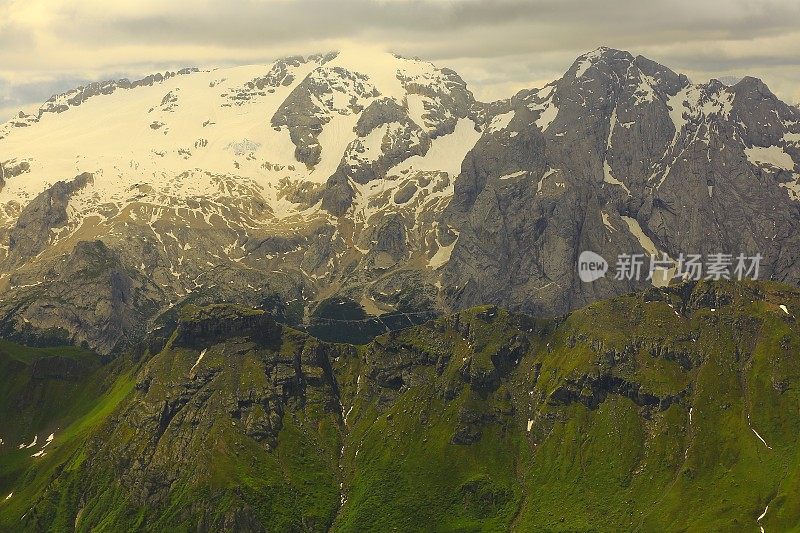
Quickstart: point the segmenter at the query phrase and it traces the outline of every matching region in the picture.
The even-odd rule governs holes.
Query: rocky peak
[[[628,52],[607,47],[600,47],[592,51],[578,57],[566,73],[567,77],[581,78],[588,73],[592,74],[597,73],[609,74],[611,72],[627,69],[634,60],[634,56]]]
[[[585,105],[603,107],[607,97],[612,98],[631,95],[635,104],[640,105],[652,101],[657,98],[663,100],[689,85],[688,77],[678,74],[658,63],[642,56],[633,56],[630,52],[603,47],[578,57],[562,79],[558,83],[560,90],[579,94]]]
[[[774,99],[778,99],[776,97],[762,80],[756,77],[750,76],[746,76],[733,86],[734,91],[745,93],[755,93],[767,98]]]

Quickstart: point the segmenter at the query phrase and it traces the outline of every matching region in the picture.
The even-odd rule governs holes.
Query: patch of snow
[[[714,95],[706,100],[701,107],[702,114],[706,116],[717,114],[727,119],[732,109],[733,100],[735,95],[727,89],[722,91],[718,95]]]
[[[675,127],[675,133],[671,145],[675,146],[680,135],[689,121],[694,121],[715,115],[727,118],[732,110],[734,94],[727,90],[723,90],[719,93],[710,93],[705,86],[689,84],[672,96],[668,96],[666,103],[669,110],[669,115]]]
[[[786,142],[793,143],[800,143],[800,133],[785,133],[783,138]]]
[[[789,315],[790,314],[788,309],[787,306],[782,304],[778,307],[785,312],[785,314]],[[0,443],[2,442],[1,440]]]
[[[452,252],[458,240],[458,236],[450,245],[444,246],[440,245],[438,249],[428,262],[428,267],[436,270],[448,262],[449,262]],[[437,243],[438,245],[438,238]]]
[[[635,99],[635,105],[652,102],[656,99],[656,95],[651,84],[655,84],[655,80],[642,74],[640,77],[638,86],[634,92]]]
[[[405,170],[428,171],[436,171],[447,172],[451,177],[460,174],[462,163],[467,154],[475,145],[482,134],[475,130],[475,124],[470,119],[460,118],[457,123],[453,133],[434,139],[428,152],[423,156],[413,156],[400,163],[388,171],[387,174],[393,174],[400,173]]]
[[[556,118],[558,114],[559,109],[552,100],[552,95],[542,112],[535,122],[538,128],[543,132],[545,132]]]
[[[678,137],[688,121],[683,115],[689,112],[690,105],[687,103],[692,100],[696,102],[699,97],[699,91],[694,87],[690,85],[667,99],[667,105],[669,109],[669,115],[675,128],[675,134],[674,139]],[[673,145],[675,142],[673,139]]]
[[[609,132],[607,138],[606,148],[608,151],[611,147],[614,130],[618,122],[617,117],[617,108],[615,107],[612,112],[610,119]]]
[[[207,349],[203,349],[200,353],[196,361],[192,367],[190,371],[190,374],[194,373],[195,370],[198,366],[204,357],[206,353]]]
[[[587,60],[582,60],[579,65],[577,69],[575,74],[576,78],[581,77],[585,74],[588,69],[592,64],[592,62]]]
[[[537,193],[541,193],[542,192],[545,179],[552,175],[552,174],[556,172],[556,169],[549,168],[542,176],[539,181],[537,187]]]
[[[506,129],[515,115],[515,111],[510,111],[493,117],[490,123],[486,128],[486,133],[491,133],[499,131]]]
[[[528,173],[527,172],[527,171],[522,170],[514,173],[504,175],[499,178],[501,180],[505,180],[514,178],[522,176]]]
[[[754,428],[750,428],[753,432],[758,438],[767,448],[771,450],[772,449],[761,436]]]
[[[625,221],[628,226],[630,232],[638,241],[642,247],[651,257],[654,256],[660,260],[666,255],[660,252],[654,243],[643,231],[638,221],[632,217],[622,216],[621,218]],[[668,269],[660,268],[656,268],[654,272],[651,280],[654,286],[658,287],[667,286],[674,275],[675,266]],[[671,260],[667,255],[667,260]]]
[[[751,148],[745,148],[744,152],[748,160],[755,165],[768,165],[789,171],[794,170],[794,162],[791,156],[784,151],[780,146],[755,146]]]
[[[42,450],[48,446],[52,443],[55,437],[55,435],[51,433],[46,440],[45,444],[42,446]]]
[[[612,175],[611,167],[607,159],[604,162],[604,182],[622,187],[626,191],[628,195],[632,195],[630,191],[624,183],[617,179]]]
[[[750,415],[748,413],[748,426],[749,426],[751,430],[756,436],[767,448],[767,449],[772,450],[772,449],[767,443],[761,435],[752,427]]]
[[[770,147],[759,147],[745,148],[745,153],[749,161],[754,164],[759,165],[764,164],[791,171],[794,169],[795,165],[791,156],[778,146],[772,146]]]
[[[658,255],[658,250],[653,242],[643,231],[638,221],[631,217],[624,216],[620,217],[626,222],[631,233],[638,241],[644,250],[651,255]]]
[[[604,211],[601,211],[601,215],[604,226],[612,232],[616,231],[616,229],[611,223],[609,215]]]
[[[334,114],[331,121],[324,125],[317,139],[321,147],[321,159],[310,174],[314,182],[323,182],[335,172],[349,144],[353,138],[353,131],[360,115],[352,114],[344,115]]]
[[[364,157],[369,161],[373,161],[378,159],[382,153],[381,149],[383,140],[385,136],[393,125],[398,123],[394,123],[390,124],[385,124],[372,130],[363,140],[363,144],[365,151]]]
[[[413,94],[407,95],[408,110],[408,114],[411,119],[424,130],[428,131],[428,124],[424,117],[427,112],[425,108],[425,103],[429,98],[421,95]]]
[[[598,59],[602,56],[602,54],[605,50],[604,46],[599,48],[584,55],[579,58],[578,67],[575,73],[575,77],[578,78],[582,77],[586,72],[594,63]]]
[[[781,183],[780,182],[779,186],[785,188],[790,197],[794,201],[800,201],[800,182],[796,181],[795,182]]]

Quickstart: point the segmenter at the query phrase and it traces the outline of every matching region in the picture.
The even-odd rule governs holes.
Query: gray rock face
[[[191,320],[181,320],[174,341],[174,345],[201,349],[209,344],[218,343],[237,336],[252,336],[254,340],[262,344],[268,345],[272,344],[272,339],[280,334],[280,328],[275,322],[272,316],[266,313],[256,314],[252,313],[240,314],[220,306],[201,309],[196,312],[197,316],[193,316]]]
[[[467,89],[466,84],[455,72],[446,68],[440,70],[445,81],[443,85],[434,86],[420,82],[401,73],[397,76],[404,88],[409,94],[418,95],[425,97],[423,119],[430,132],[431,138],[435,138],[452,132],[458,119],[469,116],[477,119],[482,110],[482,106],[476,102],[471,92]]]
[[[414,155],[424,155],[430,147],[430,137],[408,115],[405,109],[392,100],[375,100],[365,109],[355,127],[355,133],[360,137],[348,145],[336,174],[342,174],[360,184],[364,184],[374,180],[384,178],[388,169]],[[374,136],[380,141],[378,157],[362,158],[363,154],[372,147],[367,146],[369,136]],[[331,180],[336,181],[338,176],[334,175]]]
[[[268,73],[245,83],[243,87],[236,88],[229,94],[224,95],[230,102],[222,105],[227,106],[233,105],[240,106],[253,101],[270,93],[274,93],[277,88],[291,85],[295,78],[294,70],[308,62],[303,56],[293,56],[276,61]]]
[[[5,335],[36,343],[39,339],[88,345],[103,353],[109,353],[130,344],[145,334],[147,318],[157,313],[163,304],[163,292],[147,277],[126,268],[117,252],[108,248],[102,241],[83,242],[76,246],[68,257],[39,274],[39,284],[22,287],[0,306]]]
[[[779,101],[760,81],[747,77],[730,89],[717,82],[693,87],[686,78],[648,60],[618,51],[603,49],[579,58],[563,78],[541,91],[519,93],[509,104],[514,115],[505,129],[485,134],[465,160],[446,219],[460,234],[445,274],[453,283],[445,292],[453,308],[491,302],[535,312],[560,313],[600,297],[632,290],[634,284],[600,281],[588,286],[576,278],[577,253],[590,248],[612,260],[620,253],[647,253],[622,217],[635,220],[657,249],[673,258],[682,253],[762,253],[766,258],[761,276],[797,282],[800,272],[790,258],[800,254],[797,238],[798,206],[785,187],[796,182],[800,160],[797,145],[784,139],[800,128],[796,111]],[[792,158],[794,168],[782,169],[747,158],[750,148],[777,146]],[[522,173],[513,179],[500,178],[515,172]]]
[[[21,174],[30,170],[30,165],[28,161],[17,161],[14,159],[0,163],[0,193],[6,184],[6,178],[10,178],[18,176]]]
[[[63,226],[67,221],[67,205],[72,194],[90,183],[94,177],[90,174],[86,173],[78,176],[70,182],[58,182],[30,202],[21,213],[9,235],[9,249],[8,260],[13,263],[18,263],[29,259],[44,249],[49,242],[50,236],[50,230]]]

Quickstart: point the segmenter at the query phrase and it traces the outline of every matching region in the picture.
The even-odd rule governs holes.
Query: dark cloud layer
[[[744,40],[797,30],[800,26],[800,2],[793,0],[712,0],[666,0],[658,1],[624,0],[591,1],[565,0],[465,0],[461,1],[417,0],[378,2],[370,0],[298,0],[265,2],[251,1],[206,3],[189,11],[122,16],[88,33],[80,28],[80,13],[72,12],[70,18],[73,23],[59,26],[69,38],[134,43],[144,38],[167,44],[215,44],[242,47],[334,38],[375,37],[378,32],[388,40],[408,41],[407,46],[429,42],[449,45],[456,55],[468,42],[463,35],[482,30],[502,30],[506,25],[526,29],[541,52],[612,38],[636,40],[639,45],[669,44],[677,40],[704,41],[710,38]],[[499,33],[496,41],[477,43],[490,54],[493,49],[514,46]]]
[[[377,29],[396,34],[429,34],[429,40],[472,29],[527,23],[550,34],[576,28],[595,36],[623,32],[635,37],[647,36],[650,43],[670,41],[679,35],[693,40],[706,38],[712,34],[717,38],[750,38],[782,30],[796,30],[800,21],[800,3],[792,1],[674,1],[611,0],[600,2],[569,0],[466,0],[458,2],[435,0],[415,0],[388,2],[364,0],[300,0],[268,2],[249,1],[210,3],[186,12],[156,13],[120,17],[104,28],[103,39],[136,41],[144,37],[166,43],[224,43],[232,45],[276,44],[288,41],[366,35]],[[85,32],[75,25],[63,25],[61,29],[75,37],[95,38],[99,34]],[[74,11],[68,14],[72,22],[80,23],[80,13]],[[566,37],[569,42],[580,36],[574,32]]]

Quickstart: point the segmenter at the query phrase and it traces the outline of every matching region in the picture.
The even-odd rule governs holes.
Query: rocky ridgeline
[[[198,72],[198,68],[184,68],[176,72],[168,71],[164,73],[156,73],[134,81],[124,78],[123,79],[94,82],[88,84],[66,92],[54,95],[41,106],[35,114],[28,114],[22,111],[14,118],[0,128],[0,139],[6,137],[10,132],[12,128],[29,127],[40,121],[46,113],[63,113],[73,107],[79,106],[91,98],[103,95],[109,95],[119,90],[132,89],[154,85],[179,75],[185,75]]]

